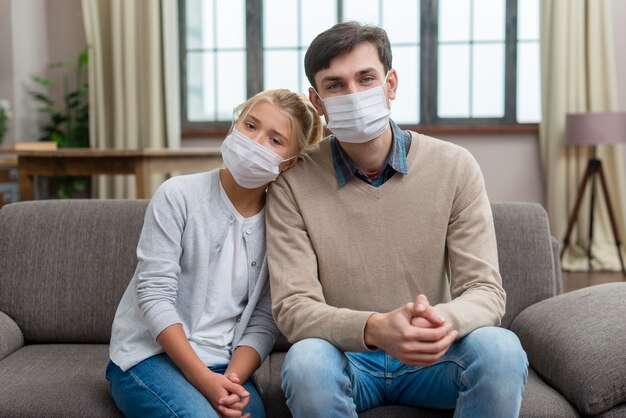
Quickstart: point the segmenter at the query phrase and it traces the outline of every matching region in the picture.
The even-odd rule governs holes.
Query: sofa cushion
[[[8,238],[0,240],[0,309],[12,318],[22,330],[26,343],[108,343],[114,313],[123,293],[129,282],[136,266],[136,247],[143,221],[147,201],[81,200],[49,200],[17,203],[4,206],[0,212],[0,236]]]
[[[25,346],[4,359],[0,363],[0,416],[5,417],[117,417],[122,417],[111,398],[105,376],[105,369],[108,362],[108,346],[79,344],[67,345],[35,345]]]
[[[0,361],[24,345],[23,336],[19,328],[12,319],[2,312],[0,310]]]
[[[526,309],[513,321],[511,328],[519,337],[528,355],[529,362],[548,383],[557,389],[584,414],[596,415],[626,401],[626,304],[626,283],[620,282],[589,287],[555,297],[538,303]]]
[[[554,256],[547,215],[545,211],[539,204],[529,203],[493,203],[492,208],[497,244],[499,267],[502,278],[503,286],[507,294],[506,313],[502,320],[501,326],[508,328],[511,322],[524,308],[544,299],[555,295],[560,287],[557,283],[561,276],[555,276],[555,265],[558,261]]]

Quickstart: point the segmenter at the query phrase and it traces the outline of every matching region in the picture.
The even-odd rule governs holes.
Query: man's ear
[[[323,103],[317,94],[314,88],[313,87],[309,87],[309,99],[317,111],[319,116],[324,116],[324,110]]]
[[[389,100],[395,100],[396,96],[396,92],[398,85],[398,78],[396,70],[392,68],[391,70],[390,68],[387,78],[388,96]]]

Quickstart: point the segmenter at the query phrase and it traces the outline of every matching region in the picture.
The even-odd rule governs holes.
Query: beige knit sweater
[[[280,329],[291,342],[313,337],[325,339],[345,351],[365,351],[364,330],[367,319],[373,312],[388,312],[414,300],[419,293],[425,294],[438,313],[452,323],[462,336],[481,326],[498,325],[504,312],[505,296],[498,270],[497,250],[492,216],[480,168],[468,151],[456,145],[415,133],[408,157],[408,175],[398,173],[377,189],[355,177],[343,187],[339,187],[334,171],[330,143],[326,138],[314,151],[271,185],[266,206],[267,244],[273,315]]]

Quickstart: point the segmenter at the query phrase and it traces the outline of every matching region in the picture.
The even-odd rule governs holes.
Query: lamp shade
[[[566,134],[565,138],[566,144],[575,145],[588,145],[609,144],[626,142],[626,112],[607,112],[603,113],[584,113],[568,114],[566,117]]]

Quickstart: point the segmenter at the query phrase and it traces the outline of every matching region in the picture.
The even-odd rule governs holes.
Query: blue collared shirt
[[[356,165],[342,148],[337,138],[333,135],[330,139],[333,162],[337,179],[341,188],[349,182],[353,176],[357,176],[361,180],[375,187],[381,186],[397,172],[404,174],[408,173],[407,157],[410,147],[412,138],[410,132],[401,130],[396,123],[390,120],[390,124],[392,129],[392,145],[386,161],[378,175],[372,180],[361,170]]]

